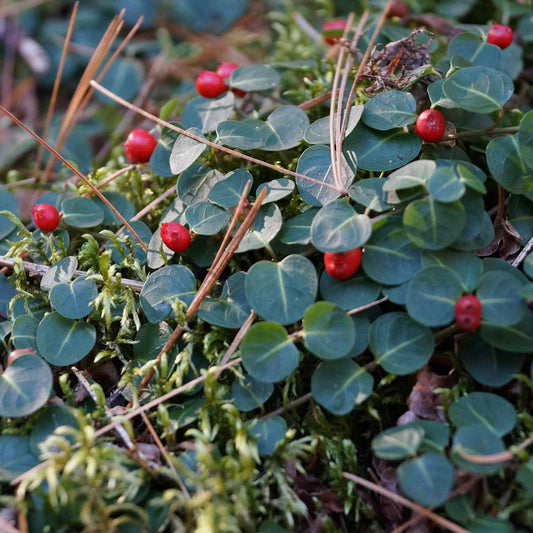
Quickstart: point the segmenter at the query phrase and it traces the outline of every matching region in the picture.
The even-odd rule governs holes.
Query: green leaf
[[[263,205],[267,203],[276,202],[290,195],[294,189],[295,185],[294,182],[286,178],[279,178],[268,181],[270,182],[260,184],[256,191],[257,197],[265,187],[267,191],[265,198],[263,200]]]
[[[304,136],[306,128],[309,124],[309,120],[305,112],[297,106],[293,105],[282,105],[274,110],[268,117],[265,124],[268,128],[269,134],[265,137],[262,149],[268,151],[274,151],[285,150],[299,145]]]
[[[508,326],[518,323],[525,315],[529,311],[526,303],[520,295],[520,290],[523,285],[516,277],[505,272],[493,271],[485,273],[480,277],[476,293],[482,304],[482,319],[503,326]]]
[[[52,312],[43,318],[38,326],[37,335],[37,344],[39,353],[51,364],[58,366],[67,366],[78,362],[90,352],[96,343],[96,329],[91,323],[78,321],[63,317],[59,312]]]
[[[445,248],[451,244],[460,236],[466,221],[466,213],[463,204],[459,201],[448,203],[439,202],[430,197],[411,202],[404,211],[403,224],[407,235],[415,245],[425,249],[438,250]]]
[[[356,202],[366,207],[370,210],[377,212],[387,211],[393,207],[387,203],[387,195],[383,189],[386,180],[379,178],[365,178],[367,179],[360,180],[350,186],[349,191],[349,196]]]
[[[38,410],[47,402],[52,391],[53,378],[49,365],[40,357],[36,355],[22,355],[13,361],[0,376],[0,416],[12,418],[24,417]]]
[[[411,93],[397,90],[389,90],[377,94],[365,104],[362,120],[368,126],[377,130],[389,130],[395,128],[401,128],[414,123],[417,117],[415,113],[416,109],[416,101],[414,97]]]
[[[432,355],[434,347],[434,340],[430,329],[416,322],[403,312],[390,312],[381,316],[372,323],[369,333],[369,346],[377,361],[387,372],[400,375],[408,374],[422,367]]]
[[[43,453],[42,446],[47,437],[53,434],[56,428],[64,426],[79,428],[79,426],[76,419],[67,406],[63,405],[50,405],[44,407],[38,414],[37,420],[32,430],[30,437],[30,449],[37,457]],[[75,440],[72,435],[64,435],[73,445]],[[52,452],[58,452],[50,446],[46,450]]]
[[[474,66],[460,69],[451,74],[442,86],[444,94],[464,110],[477,113],[489,113],[500,110],[513,94],[514,86],[511,77],[495,69],[482,66]]]
[[[431,176],[428,183],[428,193],[436,200],[442,202],[453,202],[460,199],[463,195],[465,193],[466,187],[463,181],[456,176],[452,169],[441,167],[436,169],[434,173]]]
[[[353,276],[345,280],[339,280],[332,277],[324,270],[320,278],[320,293],[323,299],[333,303],[348,311],[365,305],[375,301],[378,297],[381,289],[380,285],[372,280],[360,270]]]
[[[447,267],[454,271],[460,279],[464,292],[473,292],[477,286],[480,277],[483,271],[483,264],[481,259],[471,253],[448,249],[443,250],[429,251],[424,251],[422,255],[422,263],[424,267],[432,265],[439,265]]]
[[[529,111],[521,118],[518,135],[518,141],[519,149],[522,159],[530,170],[533,170],[533,111]]]
[[[248,66],[243,66],[238,68],[233,71],[230,77],[229,82],[230,87],[240,89],[246,92],[267,90],[276,87],[280,81],[280,74],[269,65],[252,65]]]
[[[426,185],[430,177],[435,171],[437,166],[434,160],[418,160],[413,162],[412,162],[393,172],[387,177],[383,186],[383,190],[387,192],[405,189],[409,189]]]
[[[169,161],[169,165],[172,172],[175,175],[179,174],[190,167],[206,149],[206,145],[182,134],[180,134],[173,145]],[[186,130],[189,133],[193,134],[197,137],[204,138],[201,131],[197,127],[193,127]]]
[[[391,285],[401,284],[409,280],[422,266],[421,262],[422,250],[409,239],[403,227],[399,226],[397,218],[389,218],[383,224],[373,228],[372,235],[366,244],[362,258],[363,269],[368,276],[376,282]]]
[[[170,168],[169,162],[173,146],[180,133],[175,130],[167,127],[163,127],[157,144],[150,158],[150,165],[154,173],[162,177],[166,178],[174,176]],[[177,122],[172,122],[170,123],[184,130],[183,125]]]
[[[484,340],[496,348],[506,351],[523,353],[533,351],[533,318],[530,314],[526,314],[524,318],[518,323],[510,326],[502,326],[494,323],[482,322],[480,333]]]
[[[264,260],[256,262],[249,270],[246,276],[245,287],[247,300],[253,309],[266,320],[275,320],[282,324],[288,324],[300,320],[309,306],[314,303],[317,291],[318,283],[315,267],[308,259],[300,255],[289,255],[277,264]]]
[[[256,442],[258,451],[262,455],[272,455],[274,452],[278,443],[284,440],[287,429],[287,422],[280,416],[272,416],[265,420],[255,419],[248,426],[250,435],[257,438]]]
[[[185,212],[185,217],[187,222],[191,228],[196,234],[207,235],[215,235],[224,229],[228,224],[230,220],[230,215],[226,210],[207,201],[197,202],[187,208]]]
[[[120,234],[120,242],[108,242],[105,247],[112,251],[112,260],[118,263],[122,261],[123,257],[132,257],[140,264],[144,264],[147,259],[147,254],[131,231],[127,227]],[[131,227],[143,243],[149,244],[152,237],[151,229],[143,222],[139,220],[133,220],[130,224]]]
[[[206,298],[202,303],[197,315],[203,320],[212,324],[227,328],[240,328],[249,316],[251,309],[247,302],[244,288],[245,274],[242,272],[236,272],[228,278],[224,284],[220,297],[217,299]]]
[[[533,494],[533,458],[530,458],[528,462],[521,465],[517,472],[516,479],[528,492],[530,495]]]
[[[489,430],[498,436],[502,437],[509,433],[514,427],[517,421],[517,415],[515,409],[511,403],[505,399],[493,393],[476,391],[463,396],[450,404],[448,414],[451,422],[458,428],[466,426],[481,425]]]
[[[148,320],[154,324],[171,316],[172,308],[170,302],[181,301],[186,305],[190,304],[194,296],[196,288],[196,279],[194,275],[187,267],[180,265],[168,265],[149,275],[144,285],[140,295],[140,304]]]
[[[371,235],[372,229],[370,220],[368,216],[356,212],[351,205],[342,200],[335,200],[321,208],[314,218],[311,227],[311,238],[314,246],[319,250],[323,252],[338,252],[350,250],[364,245]]]
[[[19,217],[18,202],[16,197],[2,186],[0,186],[0,211],[9,211]],[[14,223],[9,220],[6,216],[0,214],[0,240],[2,240],[15,230],[16,227]]]
[[[346,356],[349,352],[355,341],[355,330],[353,322],[349,315],[340,307],[329,302],[320,301],[314,304],[306,310],[303,321],[304,341],[308,350],[315,355],[323,359],[337,359]]]
[[[255,324],[249,329],[242,341],[240,347],[243,365],[250,375],[261,382],[274,383],[285,379],[297,368],[299,360],[298,351],[289,337],[284,327],[276,322],[265,321]]]
[[[88,228],[97,226],[103,222],[104,218],[104,214],[99,205],[92,200],[84,197],[75,197],[66,199],[62,202],[61,206],[63,213],[63,219],[65,223],[73,227],[82,228]]]
[[[41,461],[30,451],[30,437],[27,435],[13,435],[8,434],[0,436],[0,480],[7,482],[11,481],[37,465]]]
[[[419,322],[430,327],[444,326],[454,321],[454,309],[457,299],[462,295],[463,289],[461,281],[455,272],[447,267],[439,265],[433,265],[424,268],[420,271],[410,280],[407,293],[406,304],[407,310],[410,316]]]
[[[490,171],[493,177],[503,188],[512,193],[519,194],[530,193],[533,189],[533,173],[523,160],[518,134],[511,136],[503,136],[492,139],[487,146],[486,151],[487,163]]]
[[[245,169],[239,168],[225,175],[223,179],[214,183],[211,188],[208,195],[208,200],[222,207],[229,208],[237,206],[243,191],[248,182],[253,183],[253,178],[249,171]]]
[[[119,193],[113,192],[104,192],[103,195],[124,218],[128,220],[134,216],[136,211],[135,207],[129,200]],[[122,222],[100,198],[96,197],[91,200],[92,202],[100,206],[104,213],[104,217],[102,224],[106,226],[121,226]]]
[[[310,205],[318,206],[326,204],[333,201],[339,197],[342,189],[346,189],[350,185],[354,178],[356,169],[350,167],[343,155],[341,162],[341,183],[336,184],[331,163],[331,155],[329,147],[322,145],[315,145],[306,149],[299,158],[296,170],[299,174],[302,174],[316,181],[311,181],[300,178],[296,178],[296,183],[301,196],[304,201]]]
[[[235,120],[226,120],[221,122],[217,126],[216,131],[219,143],[223,145],[244,150],[250,150],[263,147],[263,140],[260,134],[250,125],[244,122]]]
[[[178,178],[177,185],[178,200],[180,200],[186,205],[191,205],[197,202],[207,200],[212,189],[217,183],[223,179],[223,174],[218,171],[200,163],[194,163]]]
[[[424,506],[437,506],[445,502],[454,484],[454,470],[452,465],[444,455],[430,452],[413,459],[403,462],[398,469],[398,482],[403,492],[411,499]]]
[[[470,472],[477,474],[488,475],[494,474],[500,469],[502,462],[484,464],[477,462],[471,462],[460,455],[458,448],[469,454],[477,456],[491,455],[503,452],[505,449],[502,439],[491,430],[480,424],[470,425],[460,427],[455,433],[453,439],[453,446],[450,457],[457,466]]]
[[[307,127],[304,136],[305,141],[310,144],[330,144],[330,114],[315,121]],[[349,135],[356,126],[359,121],[364,110],[364,105],[356,105],[351,107],[349,116],[346,127],[345,136]]]
[[[422,142],[418,135],[406,133],[402,130],[396,129],[382,132],[369,128],[360,122],[353,131],[345,140],[343,148],[348,160],[356,159],[360,169],[371,171],[389,171],[403,166],[414,159],[418,154],[421,148]]]
[[[318,208],[310,208],[285,221],[277,237],[281,242],[287,245],[305,245],[311,242],[311,228],[312,222],[318,211]]]
[[[249,375],[245,375],[243,379],[234,381],[231,388],[231,398],[233,399],[235,407],[242,412],[247,412],[263,405],[263,404],[270,397],[274,390],[274,385],[271,383],[267,383],[259,381]]]
[[[98,296],[98,289],[94,280],[83,277],[79,277],[69,283],[61,283],[54,286],[50,292],[50,301],[55,310],[65,317],[72,319],[78,319],[87,316],[93,309],[92,301]]]
[[[335,360],[322,362],[314,372],[311,381],[311,392],[314,400],[333,414],[339,416],[347,414],[357,405],[361,404],[372,393],[374,380],[372,376],[361,367],[348,358],[343,358]]]
[[[49,291],[56,285],[62,283],[68,283],[71,279],[78,265],[77,257],[70,256],[60,260],[51,266],[47,272],[45,272],[41,280],[40,288],[45,291]]]
[[[373,438],[371,445],[372,450],[376,456],[382,459],[394,461],[399,460],[415,455],[422,444],[425,433],[423,429],[419,427],[407,426],[399,425],[383,431]]]
[[[474,65],[493,68],[499,63],[501,56],[501,49],[484,41],[479,36],[472,33],[465,32],[457,35],[450,41],[448,48],[448,55],[451,57],[458,55],[462,56],[469,60]]]
[[[509,352],[495,347],[489,344],[479,335],[461,335],[458,340],[458,354],[465,369],[475,380],[484,385],[495,387],[500,387],[510,382],[521,369],[525,358],[525,354]]]
[[[263,248],[267,244],[271,242],[281,229],[283,223],[281,211],[276,204],[271,203],[266,205],[261,206],[248,232],[245,234],[236,251],[238,253],[242,253],[251,250]]]
[[[203,133],[213,132],[220,123],[230,118],[234,112],[235,95],[230,91],[228,91],[218,98],[206,98],[199,96],[189,100],[183,110],[182,117],[183,124],[185,129],[195,128]]]
[[[13,344],[16,349],[24,349],[29,348],[37,351],[36,333],[39,322],[38,319],[30,315],[19,315],[12,324],[12,340]]]

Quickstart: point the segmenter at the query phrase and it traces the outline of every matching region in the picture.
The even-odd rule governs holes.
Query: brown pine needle
[[[384,496],[395,502],[407,507],[413,511],[424,516],[444,528],[454,533],[470,533],[465,529],[451,521],[442,517],[420,505],[413,502],[404,497],[377,484],[369,481],[361,477],[344,471],[341,476],[355,483]]]
[[[101,85],[93,79],[90,84],[97,90],[123,106],[134,111],[148,119],[162,126],[166,127],[198,142],[206,145],[215,150],[221,151],[230,155],[269,169],[279,173],[288,175],[320,185],[340,192],[336,186],[317,180],[296,172],[275,165],[216,143],[194,134],[156,116],[134,105],[115,94]]]

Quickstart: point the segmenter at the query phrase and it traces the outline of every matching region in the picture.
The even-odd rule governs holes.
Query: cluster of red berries
[[[218,65],[216,71],[212,71],[204,70],[200,72],[196,80],[195,85],[198,92],[201,96],[208,98],[216,98],[231,88],[226,83],[231,74],[238,66],[237,64],[229,62],[223,62]],[[232,91],[236,96],[241,97],[245,96],[245,92],[239,89],[232,89]]]
[[[339,280],[344,280],[349,278],[357,272],[361,263],[362,253],[360,247],[342,252],[328,252],[324,253],[324,265],[327,273],[332,277]]]
[[[464,331],[475,331],[479,326],[481,321],[482,309],[481,303],[478,297],[474,295],[462,295],[456,302],[454,312],[455,310],[455,318],[457,326]]]

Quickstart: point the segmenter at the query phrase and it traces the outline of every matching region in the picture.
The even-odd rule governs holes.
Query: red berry
[[[463,295],[456,301],[455,308],[455,316],[456,322],[460,329],[467,331],[474,331],[479,327],[481,320],[482,308],[480,300],[474,295]]]
[[[324,23],[321,30],[324,42],[325,42],[331,45],[335,44],[336,40],[343,35],[346,24],[346,20],[332,20]]]
[[[409,13],[409,7],[403,2],[398,0],[394,1],[390,4],[389,12],[388,10],[387,17],[390,18],[395,17],[402,18],[406,17]]]
[[[187,250],[191,242],[191,236],[188,230],[182,225],[176,222],[161,223],[160,233],[163,243],[171,250],[180,253]]]
[[[492,22],[487,34],[487,42],[495,45],[502,49],[507,48],[513,41],[513,33],[512,29],[508,26]]]
[[[125,150],[129,160],[133,163],[148,163],[157,143],[156,139],[147,131],[143,129],[135,129],[130,132],[124,144]]]
[[[231,74],[238,66],[237,64],[229,62],[223,62],[218,65],[216,70],[216,74],[218,75],[226,82],[227,78],[229,78]],[[246,93],[246,92],[240,89],[232,88],[232,92],[237,96],[242,98]]]
[[[358,269],[360,265],[362,257],[361,249],[359,247],[354,249],[342,252],[328,252],[324,253],[324,260],[325,268],[328,274],[335,279],[343,280],[352,276]]]
[[[215,72],[203,70],[198,76],[195,83],[198,93],[202,96],[208,98],[216,98],[228,90],[223,78]]]
[[[41,203],[37,204],[34,204],[31,211],[35,225],[43,231],[48,232],[54,231],[58,226],[60,218],[59,213],[55,206],[45,203]]]
[[[429,109],[421,112],[416,121],[415,128],[418,135],[423,141],[430,142],[438,142],[443,138],[445,130],[445,120],[443,115],[437,110],[433,109]]]

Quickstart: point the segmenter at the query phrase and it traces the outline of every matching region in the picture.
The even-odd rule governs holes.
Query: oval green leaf
[[[262,382],[273,383],[280,381],[286,378],[297,368],[299,360],[299,352],[289,337],[284,327],[280,323],[267,321],[255,324],[249,329],[242,341],[240,347],[243,365],[249,374],[257,380]]]
[[[341,358],[348,354],[355,341],[355,330],[353,322],[349,315],[340,307],[329,302],[317,302],[309,307],[305,313],[303,321],[304,341],[309,351],[318,357],[329,360]]]
[[[171,316],[172,309],[170,301],[179,301],[188,306],[194,297],[196,287],[196,279],[193,273],[186,267],[182,265],[168,265],[153,273],[147,278],[140,295],[140,304],[149,322],[157,323]]]
[[[47,401],[52,391],[52,373],[48,364],[40,357],[36,355],[22,355],[10,364],[0,376],[0,417],[24,417],[40,409]]]
[[[346,189],[352,182],[355,176],[355,169],[348,165],[346,159],[342,155],[340,183],[336,183],[333,172],[331,161],[331,153],[329,147],[322,145],[315,145],[306,149],[299,158],[296,170],[299,174],[305,175],[314,181],[307,180],[299,177],[295,179],[301,196],[304,201],[310,205],[318,206],[325,205],[339,197],[343,189]]]
[[[347,160],[357,159],[359,169],[371,171],[389,171],[403,166],[414,159],[420,151],[422,143],[421,139],[415,134],[406,133],[402,130],[395,129],[383,132],[370,128],[360,122],[353,131],[345,140],[343,149],[347,154]]]
[[[460,236],[466,221],[466,213],[463,204],[459,201],[448,203],[439,202],[430,197],[413,201],[407,207],[403,216],[403,224],[407,235],[415,245],[425,249],[438,250],[445,248],[451,244]]]
[[[394,461],[403,459],[415,455],[422,444],[425,434],[424,430],[420,427],[414,426],[401,426],[392,427],[381,432],[372,440],[371,445],[372,450],[376,456],[382,459]]]
[[[187,222],[191,228],[196,234],[205,235],[214,235],[218,233],[226,227],[230,220],[230,215],[226,210],[207,201],[197,202],[187,208],[185,212],[185,217]]]
[[[263,144],[262,138],[255,128],[244,122],[235,120],[226,120],[221,122],[217,126],[216,131],[219,143],[223,145],[244,150],[249,150],[261,148]]]
[[[409,282],[406,301],[407,310],[410,316],[419,322],[430,327],[446,326],[454,320],[454,309],[457,299],[462,295],[463,289],[461,281],[455,272],[449,268],[441,265],[433,265],[420,270]]]
[[[357,213],[350,204],[342,200],[335,200],[320,209],[314,218],[311,227],[311,239],[315,247],[322,252],[340,252],[349,250],[360,247],[366,243],[370,236],[372,231],[371,221],[367,215]]]
[[[318,286],[317,274],[313,263],[305,257],[298,255],[290,255],[277,264],[265,260],[257,262],[250,268],[246,276],[245,285],[246,297],[251,307],[261,316],[267,320],[275,320],[283,324],[289,324],[300,320],[309,306],[314,303]]]
[[[228,91],[218,98],[207,98],[200,96],[194,98],[188,101],[188,102],[183,110],[182,119],[185,129],[195,128],[203,133],[213,132],[221,122],[225,121],[231,117],[234,111],[235,95],[230,91]]]
[[[374,382],[373,377],[361,367],[348,358],[343,358],[335,360],[322,362],[315,371],[311,380],[311,392],[314,400],[334,415],[341,416],[347,414],[357,405],[365,401],[372,392]]]
[[[423,454],[419,457],[403,462],[398,469],[398,481],[402,490],[407,496],[423,506],[437,506],[445,502],[453,486],[455,476],[453,467],[449,460],[442,454],[433,452]]]
[[[93,309],[92,301],[98,296],[98,289],[94,280],[83,277],[75,278],[71,283],[63,283],[55,285],[50,292],[50,301],[55,310],[65,317],[72,319],[78,319],[87,316]]]
[[[39,353],[51,364],[58,366],[66,366],[71,365],[79,361],[89,353],[96,343],[96,329],[92,324],[85,322],[78,321],[64,317],[57,312],[52,312],[43,318],[38,326],[37,335],[37,344]]]
[[[394,90],[389,90],[377,94],[365,104],[362,120],[366,125],[377,130],[383,131],[407,126],[414,123],[417,117],[415,113],[416,109],[416,101],[413,95],[409,92]]]
[[[208,147],[204,144],[185,135],[180,134],[173,145],[169,161],[169,165],[171,170],[174,175],[179,174],[191,166],[204,151]],[[201,131],[197,128],[193,127],[186,130],[186,131],[200,138],[204,138]]]
[[[369,346],[377,361],[387,372],[400,375],[408,374],[422,367],[432,355],[434,347],[434,340],[431,330],[427,327],[416,322],[403,312],[391,312],[381,316],[372,323],[369,333]]]
[[[104,218],[104,213],[100,206],[92,200],[84,197],[75,197],[64,200],[61,205],[63,213],[63,219],[65,223],[73,227],[84,228],[88,228],[97,226],[103,222]]]
[[[482,66],[474,66],[456,70],[444,83],[442,87],[444,94],[459,107],[471,112],[487,114],[501,109],[503,105],[507,102],[514,92],[514,85],[512,79],[501,71]]]

